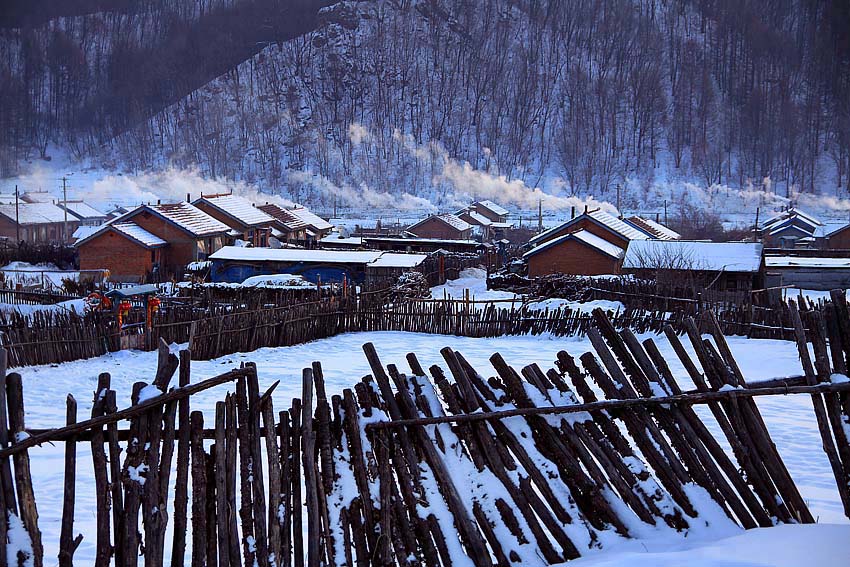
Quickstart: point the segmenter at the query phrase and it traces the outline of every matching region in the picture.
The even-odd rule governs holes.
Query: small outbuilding
[[[829,257],[800,256],[796,255],[772,255],[764,257],[765,271],[765,287],[793,286],[797,288],[810,290],[827,291],[834,289],[850,289],[850,258]]]

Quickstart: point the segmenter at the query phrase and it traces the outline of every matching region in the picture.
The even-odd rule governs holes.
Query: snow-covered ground
[[[585,337],[524,336],[481,339],[395,332],[374,332],[344,335],[286,348],[264,348],[251,353],[236,354],[209,361],[192,362],[193,382],[227,371],[245,361],[257,362],[261,388],[267,388],[276,380],[282,381],[273,398],[277,410],[287,407],[292,397],[300,396],[301,370],[315,360],[322,361],[328,394],[338,394],[370,371],[360,346],[373,341],[384,364],[392,363],[407,369],[404,354],[415,351],[424,367],[443,363],[438,349],[448,345],[462,353],[481,373],[488,374],[490,354],[498,351],[516,368],[535,361],[545,368],[551,367],[558,350],[566,350],[575,356],[592,349]],[[849,526],[795,527],[741,534],[736,530],[724,530],[683,538],[649,539],[626,543],[609,552],[595,553],[576,565],[612,565],[643,561],[638,565],[795,565],[793,551],[783,552],[786,546],[798,549],[794,542],[817,542],[817,565],[845,565]],[[156,353],[126,351],[84,361],[21,369],[29,427],[55,427],[63,424],[65,395],[71,391],[79,403],[80,420],[89,413],[98,373],[111,372],[113,388],[118,392],[119,406],[127,406],[133,382],[152,380],[156,365]],[[824,524],[846,523],[826,457],[822,451],[810,400],[807,396],[759,398],[758,403],[776,444],[815,517]],[[48,557],[55,557],[60,526],[64,448],[59,444],[30,450],[42,529]],[[793,342],[732,337],[729,344],[749,382],[801,373]],[[75,556],[82,565],[94,558],[95,497],[91,480],[91,457],[87,444],[78,444],[78,463],[76,531],[87,535]],[[215,402],[222,399],[229,386],[220,386],[192,397],[192,409],[203,411],[209,424],[213,418]],[[684,389],[693,387],[664,337],[657,337],[658,345]],[[723,436],[708,412],[701,412],[710,430],[723,442]],[[774,564],[772,556],[758,551],[766,546],[780,553]],[[737,554],[719,563],[724,548]],[[735,536],[726,543],[717,538]]]
[[[25,287],[30,286],[36,286],[41,288],[48,287],[61,287],[63,283],[62,279],[70,279],[75,280],[79,279],[79,271],[74,271],[60,270],[56,265],[49,263],[34,265],[26,262],[14,261],[0,268],[0,274],[8,284],[12,286],[19,284]]]

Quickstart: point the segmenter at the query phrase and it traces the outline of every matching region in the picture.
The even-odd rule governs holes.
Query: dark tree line
[[[33,29],[3,32],[0,95],[10,98],[12,110],[0,110],[6,153],[18,157],[52,139],[139,169],[163,163],[199,166],[205,173],[247,179],[272,187],[287,186],[288,171],[308,169],[336,181],[363,181],[378,190],[427,194],[445,170],[446,157],[470,162],[475,168],[536,184],[542,177],[562,177],[569,191],[604,194],[629,177],[650,180],[659,172],[708,184],[765,187],[769,177],[771,190],[817,192],[846,186],[850,170],[850,3],[800,0],[389,0],[341,3],[318,13],[313,32],[267,47],[238,66],[230,63],[233,50],[180,44],[175,29],[188,28],[235,0],[148,2],[157,7],[135,15],[107,14],[70,18]],[[199,61],[180,55],[189,50],[218,61],[220,78],[178,100],[175,93],[155,102],[132,94],[151,92],[131,78],[152,59],[160,68],[144,73],[145,81],[183,82],[190,91],[186,70],[168,68],[168,54],[197,66]],[[100,114],[115,104],[131,127],[114,139],[115,126]],[[98,88],[119,76],[125,91]],[[162,100],[175,103],[160,112]]]

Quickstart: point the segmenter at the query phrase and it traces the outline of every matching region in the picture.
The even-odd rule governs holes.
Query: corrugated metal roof
[[[148,208],[197,237],[213,236],[225,233],[231,229],[227,226],[188,202],[181,202],[172,204],[149,205],[143,206]],[[135,211],[131,211],[130,215],[134,215]]]
[[[221,195],[219,196],[202,197],[193,203],[196,205],[200,202],[205,202],[223,213],[248,226],[256,226],[267,225],[274,222],[274,218],[259,208],[254,206],[252,202],[245,198],[234,195]]]
[[[0,214],[14,221],[18,218],[19,225],[47,224],[48,223],[62,223],[65,219],[65,211],[59,207],[49,202],[45,203],[40,202],[38,203],[19,203],[17,214],[15,204],[6,204],[0,205]],[[69,221],[75,221],[74,217],[69,214]]]
[[[726,242],[711,242],[668,240],[634,240],[629,243],[624,260],[623,269],[664,269],[706,271],[718,271],[756,273],[761,267],[762,243]]]

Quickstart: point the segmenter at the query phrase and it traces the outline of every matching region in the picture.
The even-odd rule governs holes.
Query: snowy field
[[[807,396],[760,398],[758,404],[782,456],[815,517],[823,524],[844,524],[746,532],[725,529],[688,538],[652,538],[625,542],[603,552],[594,554],[573,565],[788,565],[850,565],[850,553],[844,544],[850,536],[850,528],[842,513],[833,478],[821,447],[811,403]],[[322,361],[329,394],[337,394],[371,371],[360,347],[366,342],[374,342],[384,364],[393,363],[406,370],[405,353],[415,351],[424,367],[443,363],[438,350],[448,345],[462,353],[482,373],[492,372],[487,358],[497,350],[516,368],[535,361],[548,369],[559,350],[566,350],[575,356],[592,349],[585,337],[556,338],[544,336],[533,337],[471,338],[392,332],[375,332],[343,335],[292,347],[266,348],[250,353],[227,356],[212,361],[192,362],[193,383],[226,371],[247,360],[257,363],[261,389],[281,380],[273,398],[277,410],[288,407],[292,397],[300,396],[301,369],[315,360]],[[89,414],[98,373],[109,371],[121,407],[128,405],[133,382],[151,380],[156,366],[156,353],[125,351],[85,361],[21,369],[29,427],[55,427],[63,424],[66,392],[73,393],[79,404],[80,420]],[[34,482],[48,562],[56,556],[62,507],[63,445],[31,449]],[[747,380],[754,381],[801,373],[793,342],[732,338],[728,340]],[[86,535],[75,557],[81,565],[94,560],[95,498],[91,480],[91,456],[87,444],[78,444],[78,454],[76,531]],[[215,402],[222,399],[229,386],[220,386],[192,397],[192,410],[203,410],[208,424],[213,420]],[[657,337],[658,344],[684,389],[693,387],[664,337]],[[816,543],[817,562],[797,562],[799,550]],[[706,423],[722,442],[723,438],[707,411],[703,413]],[[730,540],[716,541],[725,536],[735,536]]]

